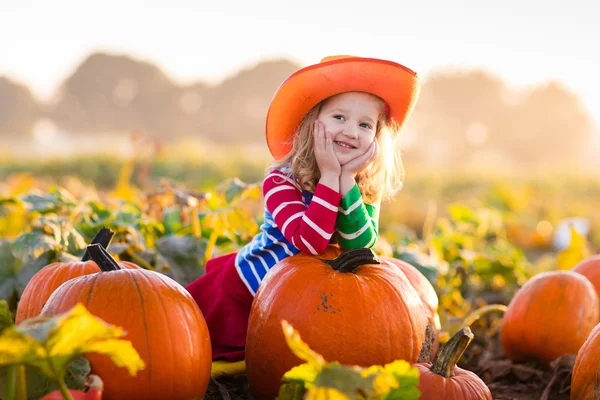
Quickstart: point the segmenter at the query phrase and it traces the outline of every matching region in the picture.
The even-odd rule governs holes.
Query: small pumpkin
[[[18,304],[16,314],[15,323],[18,324],[22,321],[39,315],[45,303],[52,293],[63,283],[73,278],[80,276],[99,272],[100,270],[96,263],[91,259],[87,250],[82,257],[81,261],[75,262],[58,262],[47,265],[34,274],[27,284]],[[113,231],[107,228],[102,228],[93,239],[91,244],[100,244],[107,249],[114,234]],[[125,268],[139,268],[136,264],[121,261],[120,265]]]
[[[572,268],[572,272],[573,271],[580,274],[584,276],[591,282],[595,289],[598,295],[600,296],[600,255],[596,255],[585,259],[581,261]]]
[[[509,304],[501,323],[500,342],[507,357],[515,361],[525,361],[532,358],[547,365],[558,357],[568,354],[576,354],[600,318],[600,304],[593,286],[584,276],[571,271],[550,271],[538,274],[526,282],[517,292]]]
[[[246,368],[250,387],[256,398],[269,399],[276,397],[284,372],[302,363],[287,346],[281,327],[281,320],[286,320],[300,332],[313,349],[327,359],[349,365],[367,366],[384,364],[400,359],[416,362],[423,344],[428,323],[425,309],[417,293],[403,273],[396,267],[386,262],[381,262],[370,249],[353,249],[340,254],[341,250],[331,247],[325,254],[318,256],[299,254],[282,260],[269,271],[256,294],[250,314],[246,348]]]
[[[124,269],[98,244],[88,246],[89,253],[102,272],[78,277],[65,282],[51,295],[42,311],[41,315],[54,315],[67,311],[80,302],[94,315],[111,324],[122,327],[127,333],[124,339],[130,341],[147,366],[135,376],[131,376],[124,368],[116,366],[108,357],[97,354],[86,354],[93,373],[100,376],[104,383],[103,399],[117,399],[157,400],[162,399],[185,400],[202,397],[207,389],[210,376],[212,356],[208,329],[202,313],[191,296],[180,284],[163,274],[145,269]]]
[[[419,388],[421,395],[420,400],[436,400],[440,399],[451,400],[492,400],[492,395],[486,384],[475,374],[468,370],[458,367],[457,363],[472,340],[474,336],[468,326],[460,330],[445,343],[441,345],[432,363],[419,363],[414,365],[420,371]]]
[[[600,396],[600,323],[592,331],[578,352],[572,374],[571,387],[571,400],[583,400],[598,399]]]

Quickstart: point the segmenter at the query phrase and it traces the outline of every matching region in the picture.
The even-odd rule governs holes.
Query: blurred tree
[[[22,85],[16,83],[4,77],[0,77],[0,137],[12,138],[15,135],[30,135],[35,123],[41,115],[41,111],[39,106],[28,88]]]
[[[558,82],[549,83],[531,88],[525,95],[521,102],[508,108],[494,130],[494,135],[505,139],[500,150],[509,154],[514,161],[519,164],[545,164],[556,165],[579,162],[589,141],[593,126],[592,119],[583,106],[577,95],[571,92]]]

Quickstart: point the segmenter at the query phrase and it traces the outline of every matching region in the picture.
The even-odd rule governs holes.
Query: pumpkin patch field
[[[0,399],[311,399],[594,399],[600,394],[600,211],[600,179],[567,174],[535,175],[408,171],[404,189],[390,202],[382,205],[378,243],[371,249],[342,250],[332,245],[319,257],[300,254],[283,260],[270,271],[255,297],[250,316],[245,362],[211,363],[209,333],[203,316],[184,287],[203,274],[207,259],[238,250],[257,233],[262,222],[261,168],[238,168],[234,175],[205,168],[206,180],[155,166],[142,177],[139,163],[114,161],[68,174],[40,167],[37,171],[0,170]]]

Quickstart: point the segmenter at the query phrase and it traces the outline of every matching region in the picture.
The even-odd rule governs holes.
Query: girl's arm
[[[277,225],[286,239],[299,250],[304,253],[314,255],[323,253],[329,244],[332,235],[335,230],[341,196],[337,191],[327,186],[322,181],[317,185],[311,201],[308,207],[302,202],[302,191],[296,182],[281,172],[276,170],[267,175],[263,183],[263,193],[267,209],[272,215]]]
[[[339,234],[339,243],[344,249],[361,248],[372,248],[378,239],[378,224],[380,204],[365,204],[356,183],[341,200],[339,208],[337,227]]]

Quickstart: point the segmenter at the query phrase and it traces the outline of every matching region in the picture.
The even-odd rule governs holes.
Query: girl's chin
[[[355,158],[352,152],[343,152],[335,151],[335,153],[339,161],[342,165]]]

